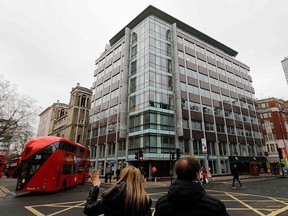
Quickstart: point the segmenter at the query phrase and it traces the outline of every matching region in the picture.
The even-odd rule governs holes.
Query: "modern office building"
[[[215,174],[221,174],[230,173],[230,163],[238,163],[244,171],[249,171],[249,162],[266,160],[263,156],[263,140],[262,135],[257,117],[252,80],[249,67],[236,59],[237,52],[227,46],[153,6],[149,6],[114,36],[101,55],[95,62],[96,68],[94,72],[93,93],[90,121],[92,130],[88,140],[91,150],[91,158],[94,167],[101,170],[102,175],[107,166],[131,164],[144,166],[145,171],[151,176],[152,165],[157,167],[158,176],[168,176],[171,168],[170,156],[180,148],[181,156],[194,155]],[[140,147],[144,151],[140,161],[135,159]]]
[[[281,162],[287,169],[287,160],[288,138],[288,101],[284,101],[280,99],[274,98],[268,98],[264,99],[258,100],[258,111],[263,131],[263,135],[265,142],[265,154],[268,161],[268,165],[267,167],[270,171],[274,173],[278,173],[279,165],[280,160],[278,151],[281,151],[282,157]]]
[[[81,144],[86,146],[87,137],[88,135],[89,115],[91,103],[91,99],[92,93],[91,89],[86,88],[81,86],[77,82],[77,86],[73,88],[70,93],[70,100],[69,104],[63,103],[58,101],[45,109],[40,115],[40,119],[38,129],[37,136],[52,136],[63,137],[74,142]]]
[[[285,57],[281,62],[283,69],[285,77],[287,83],[288,85],[288,57]]]

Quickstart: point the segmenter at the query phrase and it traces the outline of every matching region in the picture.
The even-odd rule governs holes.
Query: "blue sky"
[[[114,1],[78,0],[0,0],[0,74],[17,85],[21,94],[28,95],[38,101],[39,105],[44,108],[48,107],[58,100],[64,103],[68,103],[70,90],[78,83],[88,88],[92,86],[94,66],[94,62],[100,55],[111,38],[150,4],[223,43],[240,53],[236,58],[250,67],[251,74],[257,98],[273,97],[288,100],[288,89],[281,64],[281,60],[288,55],[288,42],[287,15],[288,1],[284,0],[273,1],[263,0],[167,0],[143,0],[139,1],[131,0]]]

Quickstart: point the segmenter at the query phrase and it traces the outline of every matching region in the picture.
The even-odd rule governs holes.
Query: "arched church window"
[[[85,107],[86,101],[86,95],[82,95],[81,99],[81,103],[80,106]]]

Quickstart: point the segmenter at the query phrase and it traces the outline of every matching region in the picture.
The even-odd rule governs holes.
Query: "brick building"
[[[272,97],[272,98],[261,99],[257,101],[258,105],[258,110],[261,126],[262,124],[263,135],[265,142],[265,154],[268,161],[268,168],[273,172],[278,172],[279,156],[277,148],[280,148],[287,152],[288,146],[288,101],[286,101]],[[287,157],[280,161],[287,167]]]

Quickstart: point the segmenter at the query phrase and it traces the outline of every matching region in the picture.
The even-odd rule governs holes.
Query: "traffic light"
[[[279,157],[279,159],[283,159],[282,150],[281,148],[277,148],[278,153]]]
[[[135,159],[138,160],[139,158],[139,153],[137,152],[135,152]]]
[[[142,160],[143,160],[143,148],[140,147],[139,150],[139,159]]]
[[[175,160],[175,153],[173,152],[171,152],[171,160]]]
[[[178,147],[176,150],[176,160],[180,159],[181,155],[180,149]]]

